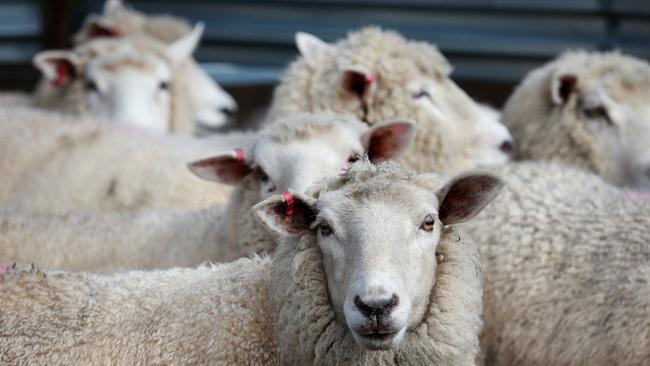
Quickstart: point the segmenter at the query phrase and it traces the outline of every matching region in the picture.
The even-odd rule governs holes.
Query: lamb
[[[437,364],[472,365],[478,352],[478,333],[481,327],[481,279],[478,260],[478,246],[452,226],[471,218],[497,194],[501,182],[494,176],[476,173],[457,177],[435,192],[440,178],[429,175],[416,176],[389,163],[376,167],[358,161],[345,175],[327,180],[308,195],[276,195],[253,207],[259,217],[280,239],[278,252],[272,257],[245,259],[217,266],[149,272],[130,272],[106,276],[89,274],[13,269],[1,276],[0,360],[10,363],[28,362],[54,364],[110,363],[141,364],[307,364],[322,365],[347,364],[379,365],[400,364],[425,365]]]
[[[219,206],[197,211],[164,211],[129,213],[110,213],[83,215],[45,216],[7,212],[0,214],[0,259],[21,262],[31,261],[48,268],[102,272],[130,269],[158,269],[179,266],[192,266],[208,261],[230,261],[247,255],[273,252],[276,245],[272,237],[253,215],[251,207],[273,194],[289,190],[298,193],[304,192],[311,183],[326,176],[337,174],[348,161],[353,161],[366,150],[373,162],[383,161],[399,155],[409,144],[413,136],[412,122],[390,121],[370,127],[352,118],[328,114],[290,116],[260,132],[256,142],[251,148],[225,153],[190,164],[189,168],[203,179],[237,185],[226,210]]]
[[[102,16],[91,15],[87,17],[81,29],[74,37],[77,46],[86,43],[93,39],[107,37],[146,37],[170,45],[192,31],[190,25],[183,19],[169,15],[146,15],[126,6],[119,0],[106,0]],[[188,111],[194,113],[195,127],[198,133],[208,133],[230,122],[237,109],[237,104],[234,99],[213,80],[199,65],[195,60],[190,58],[182,64],[178,73],[184,75],[177,80],[178,88],[182,90],[189,95],[189,102]]]
[[[34,103],[36,107],[76,114],[89,114],[116,122],[161,133],[171,132],[192,133],[194,128],[194,119],[189,102],[188,86],[180,82],[185,73],[178,73],[180,67],[187,62],[198,43],[203,31],[203,25],[198,25],[192,32],[170,45],[164,46],[158,42],[142,38],[98,39],[78,47],[71,51],[42,51],[34,57],[34,63],[42,72],[44,76],[34,95]]]
[[[466,227],[471,237],[481,244],[481,259],[485,268],[484,315],[485,327],[481,339],[487,365],[641,365],[650,362],[650,264],[650,202],[647,197],[611,186],[595,175],[555,162],[525,162],[492,169],[507,181],[505,192]]]
[[[397,33],[370,27],[349,34],[347,38],[332,44],[325,43],[311,34],[297,33],[296,42],[302,56],[290,65],[274,94],[269,114],[269,120],[299,112],[333,111],[352,114],[371,125],[385,119],[401,116],[417,121],[416,140],[401,160],[408,166],[418,171],[435,171],[447,175],[482,165],[502,164],[508,161],[511,147],[511,138],[507,130],[497,119],[498,115],[476,103],[449,78],[452,69],[442,54],[431,44],[406,40]]]
[[[198,140],[188,137],[151,135],[125,128],[115,127],[94,119],[51,114],[33,109],[13,108],[4,111],[0,116],[0,206],[7,210],[20,209],[44,213],[55,213],[99,211],[131,211],[146,208],[205,208],[215,204],[226,204],[231,187],[202,181],[186,170],[186,163],[192,159],[212,153],[221,146],[228,146],[232,143],[246,143],[251,137],[246,134],[228,136],[232,141],[221,141],[216,138]]]
[[[614,185],[650,192],[650,147],[647,143],[650,138],[650,64],[646,61],[614,52],[582,52],[568,52],[542,67],[530,72],[508,100],[503,111],[504,122],[511,130],[516,140],[515,156],[519,159],[546,159],[559,160],[595,173]]]

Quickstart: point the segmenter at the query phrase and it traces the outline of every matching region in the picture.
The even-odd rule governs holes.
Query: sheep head
[[[594,158],[599,160],[598,172],[608,180],[618,185],[646,191],[650,191],[650,116],[650,66],[647,62],[616,54],[587,56],[582,63],[580,70],[574,70],[575,64],[566,69],[561,66],[551,75],[550,99],[558,113],[549,115],[561,119],[548,123],[571,124],[573,128],[588,136]]]
[[[274,196],[255,206],[253,210],[269,229],[284,237],[309,237],[316,241],[320,249],[331,305],[338,321],[346,325],[358,345],[368,350],[382,350],[399,347],[407,331],[421,323],[432,298],[431,294],[435,284],[437,263],[436,252],[445,228],[472,218],[497,196],[503,185],[500,179],[488,174],[472,173],[456,177],[439,189],[433,189],[441,182],[437,176],[425,175],[418,176],[406,173],[391,165],[375,167],[359,161],[348,174],[330,179],[310,195]]]
[[[405,155],[403,159],[407,165],[421,171],[436,170],[446,174],[477,166],[499,164],[508,161],[511,138],[506,128],[500,123],[498,114],[476,103],[449,78],[451,67],[434,46],[420,42],[408,41],[395,33],[383,31],[376,28],[368,28],[350,34],[346,39],[333,44],[327,43],[310,34],[300,33],[296,34],[296,42],[302,57],[292,64],[275,94],[270,114],[275,117],[298,112],[313,112],[329,110],[341,113],[352,113],[366,123],[373,124],[385,119],[403,115],[417,122],[416,142]],[[430,155],[432,159],[421,159]]]
[[[148,15],[126,6],[122,1],[106,0],[103,15],[91,15],[87,17],[81,29],[75,36],[75,44],[82,44],[96,38],[115,37],[146,37],[160,42],[169,46],[191,32],[191,26],[184,20],[176,17],[165,15]],[[198,125],[205,129],[210,130],[223,126],[232,120],[237,110],[237,103],[230,95],[209,76],[193,58],[189,58],[177,71],[183,76],[174,81],[183,92],[188,95],[189,107],[183,112],[192,114],[191,119]]]
[[[328,176],[337,174],[349,168],[350,164],[366,153],[374,163],[384,161],[398,156],[406,149],[413,139],[413,123],[407,120],[385,121],[370,127],[354,118],[330,114],[305,114],[281,120],[261,132],[253,148],[246,151],[241,149],[224,153],[189,164],[190,170],[203,179],[229,184],[243,184],[247,189],[259,189],[260,200],[283,191],[303,192],[316,181]]]

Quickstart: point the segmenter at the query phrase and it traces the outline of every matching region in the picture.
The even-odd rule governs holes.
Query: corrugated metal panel
[[[15,80],[17,79],[34,77],[32,73],[24,67],[17,68],[12,66],[23,65],[29,63],[33,55],[40,50],[41,20],[41,14],[38,1],[2,1],[0,4],[0,66],[0,78],[10,77]]]
[[[292,37],[297,30],[311,32],[328,41],[344,37],[347,31],[366,25],[376,25],[397,30],[409,37],[436,43],[455,66],[457,78],[472,80],[516,82],[530,69],[539,65],[566,49],[606,50],[615,48],[645,58],[650,58],[650,2],[635,0],[327,0],[193,0],[180,2],[172,0],[139,0],[130,2],[138,9],[152,13],[169,13],[207,23],[207,28],[203,44],[197,55],[200,61],[208,64],[210,71],[224,84],[266,83],[277,77],[287,62],[297,56]],[[88,3],[84,11],[101,9],[102,0]]]

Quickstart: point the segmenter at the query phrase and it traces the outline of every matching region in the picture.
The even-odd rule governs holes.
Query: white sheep
[[[511,129],[516,141],[515,156],[520,159],[548,159],[559,160],[591,171],[615,185],[650,191],[650,121],[650,65],[647,61],[613,52],[567,52],[551,62],[530,72],[516,89],[505,105],[503,113],[504,122]]]
[[[375,167],[360,162],[342,176],[325,182],[313,195],[274,196],[254,207],[262,221],[281,237],[279,251],[271,258],[244,259],[218,266],[150,272],[129,272],[110,276],[11,269],[0,277],[0,358],[7,363],[28,362],[54,364],[110,363],[143,364],[305,364],[324,365],[347,364],[379,365],[398,364],[425,365],[437,364],[472,365],[479,351],[478,334],[481,328],[481,282],[477,244],[458,234],[455,224],[471,218],[495,196],[501,181],[487,174],[462,175],[435,192],[439,180],[428,175],[417,176],[390,165]]]
[[[549,162],[528,162],[492,169],[506,180],[507,184],[503,194],[466,226],[471,237],[481,244],[481,258],[485,272],[484,311],[485,328],[481,339],[487,365],[643,365],[650,361],[650,261],[650,201],[647,196],[615,188],[597,176],[561,164]]]
[[[141,38],[98,39],[77,47],[72,51],[42,51],[34,57],[34,63],[41,71],[44,77],[34,94],[34,105],[41,108],[77,114],[88,114],[118,123],[162,133],[171,132],[190,133],[194,132],[194,118],[188,89],[192,88],[181,81],[187,74],[178,70],[187,62],[198,43],[203,31],[203,25],[198,25],[192,32],[168,46],[149,39]]]
[[[228,261],[256,253],[271,253],[276,247],[272,237],[253,215],[251,207],[273,194],[289,190],[298,193],[304,192],[311,183],[329,175],[335,175],[350,161],[367,152],[372,162],[379,162],[397,156],[408,146],[413,136],[412,123],[399,121],[376,124],[371,128],[353,118],[328,114],[295,116],[281,120],[260,132],[254,145],[237,153],[229,152],[190,164],[190,169],[203,178],[236,186],[226,210],[218,206],[206,210],[184,211],[164,211],[129,213],[111,213],[55,216],[13,212],[0,212],[0,259],[21,262],[31,261],[47,268],[104,272],[128,269],[155,269],[195,265],[208,261]]]
[[[86,18],[82,27],[76,34],[74,38],[77,45],[85,43],[92,39],[107,37],[133,37],[143,36],[157,40],[167,45],[175,42],[191,31],[191,26],[184,19],[169,15],[148,15],[126,7],[120,0],[106,0],[102,16],[91,15]],[[180,72],[184,76],[176,80],[189,96],[189,111],[194,113],[194,119],[199,132],[208,132],[224,125],[231,120],[237,109],[237,104],[234,99],[215,82],[199,65],[194,59],[190,59],[181,66]]]
[[[416,140],[402,159],[406,165],[418,171],[436,171],[442,174],[451,174],[480,165],[492,165],[507,162],[512,141],[507,130],[498,120],[498,115],[475,102],[449,78],[452,68],[436,47],[427,43],[407,40],[396,33],[371,27],[350,33],[348,37],[333,44],[328,44],[309,34],[297,33],[296,42],[302,56],[290,65],[274,94],[269,114],[271,121],[277,117],[303,112],[334,111],[338,113],[349,113],[370,124],[401,115],[417,122]]]
[[[26,209],[37,212],[64,213],[71,211],[127,211],[145,208],[203,208],[226,203],[231,189],[227,186],[206,182],[196,177],[187,170],[186,163],[198,156],[205,156],[232,144],[244,144],[251,139],[249,134],[231,135],[224,141],[217,137],[199,141],[189,137],[152,135],[126,128],[120,128],[92,119],[52,114],[32,109],[7,108],[0,116],[0,205],[5,209]]]

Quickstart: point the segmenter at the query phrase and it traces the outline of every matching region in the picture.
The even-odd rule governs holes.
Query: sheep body
[[[127,211],[145,208],[204,208],[214,204],[225,204],[231,189],[227,186],[205,182],[191,174],[185,166],[188,161],[218,149],[232,148],[235,143],[246,143],[251,140],[251,134],[242,133],[216,139],[196,140],[190,138],[148,135],[126,128],[115,128],[93,119],[50,114],[30,109],[14,109],[5,111],[0,118],[0,163],[3,173],[0,183],[0,201],[4,209],[26,209],[37,212],[64,213],[71,211]]]
[[[444,229],[438,248],[439,260],[427,310],[421,323],[408,331],[399,348],[380,351],[368,351],[357,346],[345,325],[338,322],[330,305],[321,253],[314,232],[308,231],[297,237],[285,237],[273,258],[241,259],[232,263],[195,269],[175,269],[153,272],[130,272],[108,276],[85,274],[12,270],[0,276],[0,287],[2,291],[0,321],[1,326],[0,351],[5,362],[33,362],[54,364],[103,363],[163,363],[167,362],[229,364],[308,364],[331,365],[341,363],[371,365],[413,364],[418,365],[443,364],[472,365],[478,352],[478,333],[481,327],[481,279],[478,260],[478,245],[462,235],[452,226]],[[388,167],[371,173],[376,181],[410,180],[414,177]],[[366,178],[348,174],[350,184],[356,185]],[[324,189],[340,189],[339,183]],[[25,306],[32,308],[26,315]]]
[[[233,190],[226,206],[222,206],[219,201],[209,208],[200,210],[145,210],[137,212],[72,213],[63,215],[36,214],[10,210],[0,211],[0,225],[3,233],[0,237],[0,258],[11,261],[36,263],[44,268],[81,271],[106,272],[129,269],[155,269],[195,265],[207,261],[226,262],[250,255],[272,252],[277,247],[272,237],[254,216],[250,208],[264,199],[258,174],[254,170],[244,177]],[[300,168],[306,155],[303,150],[294,152],[291,143],[308,142],[311,149],[336,141],[347,153],[353,142],[360,145],[368,126],[358,121],[352,121],[347,117],[331,114],[304,114],[283,119],[257,133],[252,147],[246,149],[247,165],[285,171],[287,166],[299,170],[290,174],[291,189],[299,189],[297,182],[323,178],[315,175],[322,171],[302,172]],[[20,208],[34,208],[32,200],[36,193],[49,197],[53,185],[68,189],[65,163],[63,169],[57,168],[59,182],[47,184],[48,190],[28,191],[29,195],[21,195]],[[326,156],[312,156],[306,163],[324,166],[330,156],[337,156],[336,149],[318,150]],[[269,148],[260,153],[254,152],[260,144],[272,145],[284,152],[277,155],[268,154]],[[82,149],[79,154],[85,158],[99,154],[90,154]],[[45,184],[52,176],[47,172],[42,179]],[[336,164],[329,173],[334,175],[340,167]],[[51,209],[61,212],[65,208],[54,205]],[[66,202],[67,208],[79,209]],[[74,190],[61,195],[76,194]],[[71,166],[69,176],[75,171]],[[349,139],[350,131],[356,131]],[[265,158],[269,164],[262,164]],[[28,184],[35,177],[29,177]]]
[[[640,365],[650,361],[650,321],[647,315],[650,310],[650,265],[650,202],[631,193],[612,187],[597,176],[557,163],[530,163],[515,164],[495,169],[508,183],[503,195],[466,226],[469,234],[481,244],[481,258],[485,268],[484,317],[485,325],[481,341],[488,365],[525,365]]]

